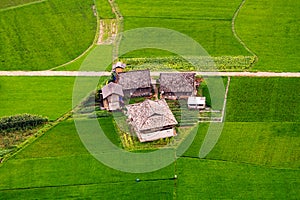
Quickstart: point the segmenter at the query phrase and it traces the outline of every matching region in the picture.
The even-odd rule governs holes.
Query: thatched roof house
[[[121,62],[116,62],[118,63],[113,64],[112,69],[112,71],[115,71],[117,73],[123,72],[123,71],[126,66],[126,64]]]
[[[160,84],[160,92],[163,97],[168,98],[178,98],[191,96],[194,92],[195,90],[195,86],[194,82],[195,78],[195,73],[161,73],[160,76],[159,80]]]
[[[168,106],[165,100],[151,101],[153,100],[145,100],[144,102],[136,104],[132,104],[127,106],[126,105],[128,118],[136,133],[138,137],[141,142],[152,141],[162,138],[165,138],[175,136],[176,134],[174,127],[178,123],[175,118]]]
[[[104,101],[104,107],[109,110],[117,110],[121,108],[120,102],[122,98],[124,95],[122,88],[122,86],[118,84],[111,82],[109,84],[105,85],[102,89],[102,93]]]
[[[138,70],[136,71],[132,71],[121,73],[118,74],[118,76],[117,83],[121,85],[125,96],[139,97],[140,96],[150,96],[151,94],[151,82],[150,71],[148,70]]]

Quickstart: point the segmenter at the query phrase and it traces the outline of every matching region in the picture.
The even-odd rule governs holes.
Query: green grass
[[[275,159],[277,152],[282,163],[286,160],[283,155],[290,155],[287,151],[280,152],[284,145],[280,144],[289,137],[294,137],[294,141],[290,145],[300,144],[293,135],[279,135],[282,131],[274,132],[277,128],[281,128],[280,124],[275,123],[266,128],[264,124],[252,132],[254,123],[227,123],[219,143],[207,159],[190,158],[184,157],[179,158],[176,163],[158,171],[150,173],[134,174],[120,172],[105,166],[92,157],[83,146],[77,134],[72,120],[67,120],[52,129],[14,157],[1,165],[0,170],[0,192],[1,198],[8,199],[21,198],[26,199],[35,198],[71,198],[134,199],[138,198],[149,199],[227,199],[237,198],[242,199],[272,198],[287,199],[297,199],[299,192],[299,168],[299,163],[293,166],[287,165],[289,169],[284,169],[280,162],[273,168],[263,166],[259,163],[246,164],[244,158],[253,157],[261,151],[257,148],[261,145],[254,136],[258,138],[261,133],[272,127],[261,142],[267,142],[264,147]],[[202,124],[194,142],[185,156],[192,156],[202,143],[207,124]],[[239,133],[242,129],[248,132],[247,136]],[[174,173],[178,175],[178,180],[172,180]],[[136,178],[142,179],[139,183],[135,182]],[[239,158],[231,161],[226,155],[232,158]],[[298,149],[293,147],[296,156]],[[210,159],[219,159],[223,161],[215,161]],[[259,157],[267,160],[267,157]],[[230,140],[234,137],[236,141]],[[278,146],[273,151],[274,146]],[[225,161],[227,159],[231,162]]]
[[[300,27],[299,23],[300,11],[300,2],[293,0],[276,0],[271,1],[265,0],[253,0],[246,2],[239,15],[236,22],[236,29],[238,34],[247,45],[251,49],[258,55],[259,59],[258,63],[254,66],[253,70],[266,71],[294,71],[299,72],[300,52],[299,54],[300,42],[299,31]]]
[[[30,3],[35,2],[41,1],[39,0],[2,0],[0,3],[0,12],[1,10],[1,9],[8,8],[12,7],[19,6]]]
[[[235,122],[233,121],[242,122],[285,122],[299,122],[300,116],[300,83],[298,78],[243,78],[233,77],[231,81],[228,97],[226,112],[226,121]]]
[[[245,122],[241,123],[226,123],[220,138],[217,144],[211,153],[206,158],[211,159],[222,160],[241,163],[249,163],[257,165],[280,168],[292,168],[299,169],[300,165],[300,153],[299,155],[300,147],[300,123],[266,123]]]
[[[0,101],[0,116],[7,116],[24,113],[37,114],[44,116],[48,116],[52,120],[53,120],[59,117],[70,110],[71,110],[72,106],[72,94],[74,79],[74,77],[0,77],[0,94],[1,92]]]
[[[43,2],[1,11],[0,12],[0,37],[2,38],[0,41],[0,70],[42,70],[49,69],[67,62],[75,58],[84,52],[92,43],[94,39],[96,30],[96,18],[93,14],[92,5],[94,1],[69,0],[65,1],[55,0],[51,0]]]
[[[121,12],[124,17],[124,29],[126,30],[143,27],[161,27],[175,30],[185,34],[194,39],[198,42],[207,50],[209,54],[214,56],[227,55],[249,55],[242,45],[235,39],[231,31],[231,21],[235,11],[239,5],[240,1],[237,0],[229,2],[225,1],[217,2],[213,0],[205,1],[192,0],[184,3],[178,0],[174,1],[146,1],[142,4],[135,0],[123,1],[125,0],[117,0]],[[163,54],[170,55],[164,52],[156,53],[153,51],[139,51],[125,56],[130,57],[139,57],[152,56],[153,53],[161,55]]]
[[[177,199],[298,199],[299,193],[299,178],[300,172],[299,170],[279,169],[275,169],[249,165],[226,162],[184,158],[180,158],[177,163],[178,170],[177,195]]]
[[[152,173],[142,174],[138,174],[124,173],[110,168],[102,164],[91,156],[83,146],[77,134],[74,124],[72,120],[68,120],[58,125],[7,162],[2,165],[0,169],[0,191],[1,197],[12,198],[19,195],[25,198],[59,198],[94,197],[100,197],[105,199],[112,197],[127,199],[135,197],[141,197],[145,194],[148,199],[163,197],[167,199],[172,199],[173,193],[173,181],[168,179],[173,177],[174,169],[174,165],[171,165],[161,170]],[[135,183],[136,178],[140,178],[141,182]],[[131,194],[134,190],[136,194]]]
[[[109,0],[95,0],[98,12],[100,19],[112,19],[116,18],[116,17],[112,11],[112,9],[108,1]]]
[[[245,163],[262,166],[280,168],[290,168],[299,169],[300,165],[299,153],[300,147],[300,124],[288,122],[284,123],[272,122],[274,123],[254,122],[226,122],[219,140],[214,148],[208,155],[206,159],[225,161],[240,163]],[[208,124],[201,124],[198,133],[189,149],[184,154],[185,157],[189,157],[198,158],[199,152],[208,128]]]

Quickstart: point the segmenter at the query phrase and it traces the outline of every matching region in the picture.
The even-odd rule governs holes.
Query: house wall
[[[129,90],[123,90],[124,94],[124,96],[129,97],[141,97],[150,96],[151,94],[151,89],[150,87],[148,88],[133,89]]]
[[[116,94],[113,94],[109,96],[108,95],[107,99],[104,100],[106,100],[108,105],[107,108],[107,109],[112,110],[117,110],[121,108],[120,103],[120,96]]]
[[[148,133],[164,130],[171,129],[172,129],[175,127],[173,126],[167,126],[163,127],[160,127],[152,129],[151,129],[140,131],[140,133],[145,133],[143,134]]]
[[[187,92],[175,93],[171,92],[167,92],[162,95],[162,96],[167,99],[171,99],[184,98],[189,98],[187,97],[192,96],[192,92]]]
[[[204,105],[202,104],[190,104],[189,103],[188,108],[193,109],[204,109],[205,107],[205,103]]]

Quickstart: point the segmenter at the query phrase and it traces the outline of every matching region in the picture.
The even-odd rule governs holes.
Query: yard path
[[[52,71],[48,70],[46,71],[0,71],[0,76],[72,76],[70,77],[84,76],[88,77],[88,76],[92,77],[99,76],[110,76],[111,74],[110,72],[98,71],[99,72],[91,71]],[[279,73],[275,72],[194,72],[198,75],[206,76],[210,76],[239,77],[292,77],[296,77],[300,78],[300,72],[283,72]],[[159,76],[160,72],[151,72],[151,76]],[[169,72],[172,73],[179,73],[177,72]]]

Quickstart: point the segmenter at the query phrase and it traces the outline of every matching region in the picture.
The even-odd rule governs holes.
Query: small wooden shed
[[[107,110],[114,111],[120,109],[121,109],[122,98],[124,95],[121,85],[111,82],[110,83],[106,85],[102,88],[103,101],[104,106]]]
[[[188,97],[188,108],[191,109],[205,109],[206,103],[206,98],[204,97],[200,97],[190,96],[192,97]]]

